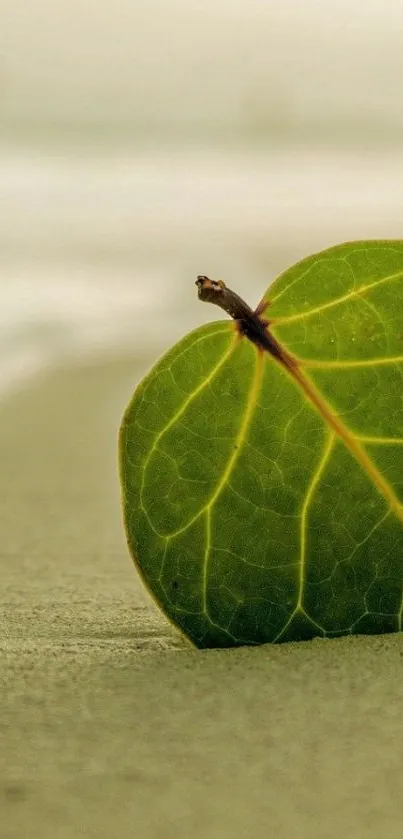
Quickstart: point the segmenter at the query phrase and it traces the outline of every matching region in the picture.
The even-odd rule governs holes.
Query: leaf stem
[[[268,352],[288,369],[295,369],[298,365],[297,359],[286,351],[269,331],[270,322],[261,316],[269,302],[263,301],[259,304],[256,310],[252,309],[238,294],[230,289],[221,281],[214,281],[205,276],[199,275],[196,281],[199,299],[205,302],[211,302],[226,311],[235,321],[239,334],[248,338],[259,350]]]

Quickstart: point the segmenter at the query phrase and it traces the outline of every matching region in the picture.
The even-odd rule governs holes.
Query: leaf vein
[[[307,311],[287,316],[275,318],[272,322],[274,326],[279,326],[307,319],[313,316],[364,294],[381,285],[403,277],[403,271],[400,271],[359,287],[351,290],[347,293],[327,303],[322,304]]]
[[[303,593],[305,578],[306,562],[307,532],[307,520],[309,507],[316,489],[331,455],[335,439],[335,433],[329,430],[321,458],[315,469],[308,487],[302,507],[301,514],[300,549],[299,576],[299,584],[297,605],[297,609],[303,609]]]

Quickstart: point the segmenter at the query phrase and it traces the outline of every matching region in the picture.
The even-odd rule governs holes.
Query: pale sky
[[[286,0],[139,0],[2,0],[0,15],[0,113],[5,117],[90,120],[100,118],[188,123],[253,121],[264,122],[274,112],[286,118],[308,121],[315,115],[357,117],[376,123],[385,119],[403,127],[403,5],[400,0],[308,0],[304,3]]]

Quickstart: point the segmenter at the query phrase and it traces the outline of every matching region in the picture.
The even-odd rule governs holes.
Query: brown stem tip
[[[256,310],[252,310],[250,306],[235,292],[230,289],[221,281],[215,281],[203,275],[198,275],[196,282],[199,299],[205,302],[209,302],[217,305],[225,311],[235,320],[239,333],[250,340],[262,351],[266,351],[288,368],[297,366],[297,362],[278,342],[270,332],[269,327],[269,321],[260,317],[269,303],[261,300]]]

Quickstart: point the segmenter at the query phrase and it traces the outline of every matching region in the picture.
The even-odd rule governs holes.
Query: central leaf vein
[[[317,410],[330,428],[332,428],[363,469],[375,486],[380,494],[384,497],[399,520],[403,523],[403,507],[392,488],[377,467],[360,441],[344,423],[306,374],[298,368],[288,370],[290,376]]]

